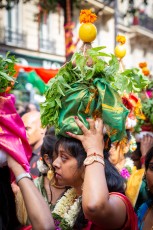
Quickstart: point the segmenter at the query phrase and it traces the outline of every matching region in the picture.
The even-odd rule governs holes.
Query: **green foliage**
[[[142,131],[141,127],[145,122],[145,121],[141,119],[137,119],[137,123],[135,127],[134,128],[134,132],[136,133],[140,133]]]
[[[148,78],[142,74],[140,70],[136,68],[131,68],[133,69],[128,69],[121,73],[117,73],[115,76],[116,77],[114,83],[112,84],[114,88],[117,88],[115,89],[121,92],[124,92],[126,90],[127,93],[133,92],[137,93],[142,91],[149,83],[150,82]]]
[[[12,86],[12,82],[15,82],[15,79],[13,77],[16,72],[14,68],[14,64],[16,63],[16,60],[14,56],[10,56],[8,52],[5,57],[0,56],[0,93],[5,92],[5,91],[7,87],[11,87]]]
[[[148,89],[152,89],[153,87],[153,80],[151,80],[147,88]]]
[[[132,171],[131,167],[127,165],[125,168],[128,170],[129,174],[133,173],[132,172]]]
[[[66,91],[70,88],[73,83],[81,82],[87,85],[91,83],[95,78],[103,78],[117,91],[122,93],[125,89],[128,92],[138,92],[144,88],[148,83],[148,79],[139,72],[138,69],[130,69],[125,71],[121,73],[119,69],[119,63],[117,59],[114,55],[110,55],[101,51],[106,47],[98,47],[92,48],[87,50],[85,55],[81,52],[76,52],[73,56],[70,62],[66,63],[59,71],[55,78],[51,79],[48,85],[48,89],[45,94],[46,98],[45,102],[41,104],[41,113],[42,125],[45,126],[49,125],[53,126],[54,125],[57,132],[58,132],[58,123],[59,111],[61,107],[61,98],[65,95]]]
[[[149,120],[152,125],[153,125],[153,98],[151,99],[147,99],[142,102],[142,108],[143,112],[145,115]]]

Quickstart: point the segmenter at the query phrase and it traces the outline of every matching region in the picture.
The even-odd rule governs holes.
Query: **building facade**
[[[65,50],[64,21],[64,14],[62,8],[55,13],[50,13],[49,16],[39,18],[39,21],[35,21],[34,19],[39,10],[37,6],[32,2],[24,4],[21,0],[18,6],[17,4],[13,9],[9,10],[4,9],[0,10],[0,52],[2,55],[9,51],[17,57],[22,64],[27,65],[40,66],[46,68],[59,68],[65,61]],[[98,15],[98,19],[96,25],[98,32],[97,38],[93,43],[93,47],[98,46],[106,46],[106,52],[114,53],[115,41],[115,36],[118,34],[122,34],[126,36],[127,40],[126,44],[127,48],[127,54],[123,60],[126,68],[137,67],[139,62],[146,61],[151,72],[153,72],[153,0],[148,0],[148,5],[144,6],[141,0],[135,1],[139,9],[134,16],[128,15],[125,17],[128,7],[127,1],[116,0],[112,1],[98,0],[87,0],[81,2],[80,8],[90,8]],[[79,23],[79,15],[80,9],[75,9],[73,12],[73,20],[75,24],[73,40],[77,42]],[[79,41],[77,48],[82,44]],[[112,4],[105,4],[109,2]]]
[[[39,8],[34,4],[34,1],[24,4],[22,0],[10,10],[2,9],[0,11],[0,54],[4,55],[8,51],[15,55],[18,59],[20,63],[24,65],[39,66],[46,68],[59,68],[65,61],[65,42],[64,35],[63,23],[64,18],[62,9],[59,13],[51,13],[45,17],[41,17],[36,22],[35,17],[39,12]]]

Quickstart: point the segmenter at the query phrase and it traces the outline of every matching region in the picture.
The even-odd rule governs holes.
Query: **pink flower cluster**
[[[130,174],[128,170],[126,169],[128,168],[123,168],[120,173],[120,174],[123,178],[128,179],[130,176]]]

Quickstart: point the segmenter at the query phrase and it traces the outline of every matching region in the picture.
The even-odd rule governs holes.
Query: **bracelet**
[[[143,165],[145,162],[145,156],[142,156],[140,159],[141,164]]]
[[[26,178],[30,178],[28,179],[32,180],[32,178],[30,174],[28,173],[23,173],[19,175],[16,177],[16,183],[18,184],[21,179]]]
[[[94,152],[94,153],[87,156],[88,157],[97,156],[102,158],[103,159],[105,158],[100,154],[98,154]]]
[[[105,163],[103,158],[100,154],[100,156],[96,155],[98,156],[94,155],[96,156],[92,155],[94,156],[88,156],[84,161],[84,166],[90,165],[94,163],[95,162],[101,163],[104,167],[105,165]]]

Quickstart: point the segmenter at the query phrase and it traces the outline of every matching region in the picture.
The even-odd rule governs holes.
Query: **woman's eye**
[[[62,161],[66,161],[68,158],[64,155],[61,156]]]

